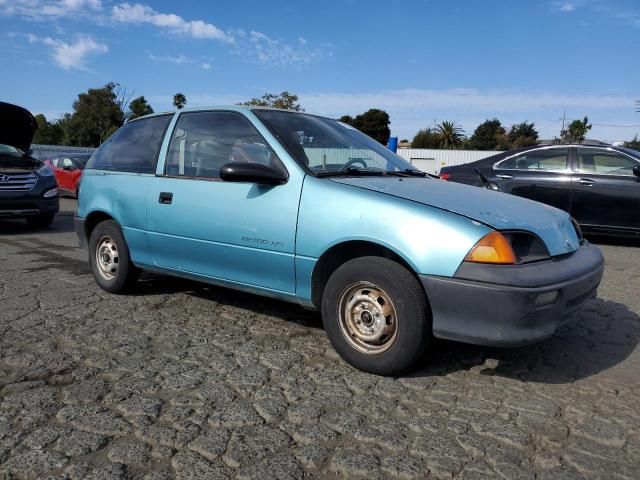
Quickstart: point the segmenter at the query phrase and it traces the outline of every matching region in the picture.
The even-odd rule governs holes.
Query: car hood
[[[0,144],[8,145],[19,149],[24,152],[28,151],[37,127],[37,122],[31,113],[27,110],[18,106],[2,102],[0,102]]]
[[[371,177],[350,177],[346,178],[333,178],[332,181],[405,199],[452,212],[480,222],[498,230],[524,230],[538,235],[545,243],[552,256],[561,255],[575,251],[579,246],[580,242],[570,217],[566,212],[544,204],[519,197],[472,186],[425,178]]]

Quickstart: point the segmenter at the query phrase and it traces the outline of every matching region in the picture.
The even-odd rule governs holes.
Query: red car
[[[63,155],[50,158],[45,161],[54,171],[60,194],[68,195],[73,197],[77,197],[77,195],[83,171],[87,162],[92,154],[77,154]]]

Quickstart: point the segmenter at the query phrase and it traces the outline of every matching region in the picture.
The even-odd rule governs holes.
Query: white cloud
[[[463,126],[467,134],[471,134],[477,125],[488,118],[498,117],[506,127],[526,120],[535,122],[541,137],[550,138],[558,134],[562,123],[561,117],[565,108],[569,119],[580,118],[587,114],[594,127],[590,133],[590,137],[613,141],[633,137],[638,127],[620,128],[594,124],[638,124],[633,108],[637,97],[620,95],[581,95],[528,91],[461,89],[428,90],[422,89],[403,89],[357,93],[333,92],[318,92],[298,93],[300,103],[308,112],[336,118],[346,114],[354,115],[372,108],[382,108],[390,114],[392,134],[405,138],[411,138],[421,128],[432,126],[434,121],[454,120]],[[185,92],[191,107],[233,104],[245,101],[256,94],[233,94],[216,96]],[[171,96],[155,96],[152,101],[170,106]],[[288,87],[284,85],[270,90],[280,91]]]
[[[150,59],[157,62],[167,62],[176,64],[180,65],[185,64],[189,64],[194,63],[194,60],[182,54],[175,56],[168,55],[164,56],[157,56],[149,52],[147,52]]]
[[[199,39],[213,39],[225,42],[232,42],[232,38],[223,31],[212,24],[199,20],[188,21],[178,15],[170,13],[168,14],[158,12],[146,5],[124,3],[113,6],[111,16],[113,21],[122,23],[143,24],[149,24],[176,34],[184,35]]]
[[[102,0],[0,0],[0,15],[11,16],[22,16],[34,20],[45,20],[54,18],[71,17],[82,17],[96,14],[103,9]]]
[[[571,12],[575,11],[576,7],[577,6],[573,3],[569,2],[554,2],[554,7],[557,11],[564,12]]]
[[[99,54],[105,54],[108,50],[108,45],[97,42],[93,37],[86,35],[80,35],[76,37],[75,41],[68,43],[59,39],[48,37],[38,37],[32,34],[27,34],[28,43],[41,43],[51,48],[51,55],[55,63],[65,70],[76,69],[86,70],[85,63],[88,56]]]
[[[193,64],[200,68],[204,70],[208,70],[212,68],[211,62],[213,59],[209,57],[204,56],[199,59],[196,59],[180,54],[176,56],[169,55],[159,56],[155,55],[147,50],[147,54],[150,59],[156,62],[165,62],[172,63],[178,65]]]
[[[327,43],[317,46],[310,46],[305,38],[300,37],[292,44],[269,36],[264,33],[254,30],[247,32],[243,30],[235,30],[235,41],[236,53],[248,61],[270,67],[283,68],[298,67],[318,61],[326,57],[332,56],[332,46]]]
[[[624,108],[631,106],[635,100],[633,97],[608,95],[575,95],[504,90],[452,89],[437,90],[415,89],[406,89],[352,94],[348,93],[318,93],[306,95],[300,95],[301,103],[326,111],[357,112],[373,106],[384,108],[427,109],[442,108],[502,113],[503,112],[530,112],[560,108],[582,108],[591,109]]]

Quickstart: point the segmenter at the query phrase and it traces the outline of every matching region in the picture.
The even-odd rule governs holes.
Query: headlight
[[[529,232],[520,231],[502,232],[495,231],[488,234],[478,241],[465,258],[465,261],[477,263],[504,264],[521,264],[550,258],[550,255],[544,243],[539,237]]]
[[[49,198],[56,197],[58,194],[58,190],[56,187],[45,192],[43,196],[45,198]]]
[[[477,263],[506,264],[516,264],[516,256],[511,246],[505,237],[499,231],[493,231],[479,240],[465,257],[465,261]]]
[[[36,174],[37,173],[42,176],[46,177],[51,176],[55,175],[54,174],[53,170],[47,165],[45,164],[37,170]]]

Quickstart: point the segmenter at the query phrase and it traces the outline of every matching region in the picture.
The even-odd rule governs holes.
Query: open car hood
[[[27,110],[21,107],[7,103],[0,102],[0,144],[8,145],[21,150],[26,153],[29,149],[35,132],[37,128],[37,123],[33,115]]]
[[[358,177],[356,178],[332,178],[333,181],[406,199],[452,212],[481,222],[498,230],[524,230],[536,234],[543,240],[552,256],[566,254],[574,251],[579,247],[580,242],[570,217],[566,212],[547,205],[523,198],[482,188],[450,182],[420,178],[374,177]]]

